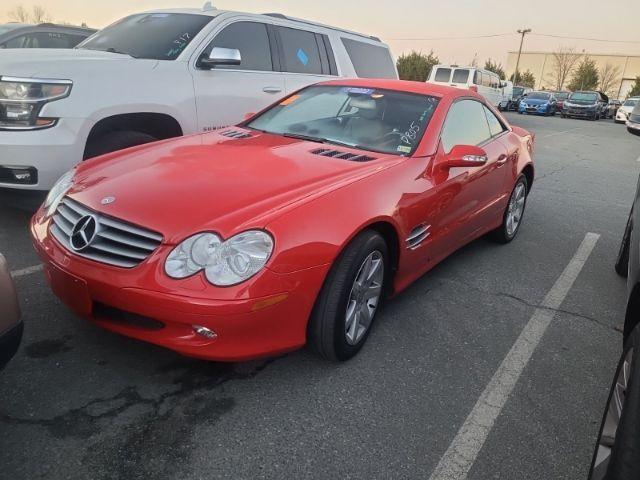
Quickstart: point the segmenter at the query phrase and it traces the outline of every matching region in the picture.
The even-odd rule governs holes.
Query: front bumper
[[[0,189],[37,190],[49,190],[60,176],[82,160],[88,125],[85,119],[65,118],[59,120],[55,126],[41,130],[19,131],[0,131],[0,145],[2,145],[2,154],[0,154]],[[14,169],[20,173],[28,172],[32,174],[33,180],[27,180],[27,183],[20,183],[9,178]]]
[[[624,113],[625,112],[619,110],[616,115],[615,117],[615,121],[618,123],[626,123],[628,119],[628,115]]]
[[[63,248],[48,232],[49,221],[37,214],[32,221],[31,230],[35,248],[45,263],[45,274],[54,293],[74,312],[110,331],[165,347],[187,356],[215,361],[240,361],[275,355],[300,348],[306,343],[307,322],[329,267],[324,265],[288,274],[278,274],[266,268],[254,278],[238,286],[225,288],[211,286],[201,274],[182,280],[172,280],[163,273],[164,260],[173,247],[163,245],[147,260],[137,267],[125,269],[94,262],[75,255]],[[205,338],[194,331],[195,326],[202,326],[216,333],[216,338]]]
[[[519,109],[521,113],[534,114],[540,114],[542,115],[548,113],[550,110],[550,108],[546,106],[542,107],[535,106],[533,107],[525,107],[521,105]]]
[[[563,110],[563,114],[569,117],[582,118],[592,118],[597,116],[597,111],[594,110],[584,109],[566,108]]]
[[[640,135],[640,123],[633,122],[627,121],[626,123],[627,129],[629,132],[635,135]]]

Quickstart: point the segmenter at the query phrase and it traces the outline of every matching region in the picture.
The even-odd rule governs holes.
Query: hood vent
[[[233,130],[229,130],[225,131],[219,133],[227,138],[242,139],[251,138],[252,136],[251,134],[245,131]]]
[[[312,154],[328,157],[335,158],[352,161],[361,162],[365,162],[375,160],[375,158],[367,155],[361,155],[330,149],[321,148],[311,151]]]

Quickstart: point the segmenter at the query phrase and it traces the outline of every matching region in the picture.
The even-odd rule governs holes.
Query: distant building
[[[601,54],[586,54],[595,61],[599,69],[608,64],[619,69],[612,97],[624,99],[627,95],[636,79],[640,74],[640,56],[621,55],[611,54],[607,55]],[[554,89],[556,85],[554,71],[554,61],[553,52],[523,52],[520,59],[519,72],[530,70],[535,77],[537,89]],[[514,73],[517,59],[517,52],[509,52],[507,62],[506,74],[510,77]],[[584,52],[575,55],[583,56]],[[568,78],[567,85],[572,77]]]

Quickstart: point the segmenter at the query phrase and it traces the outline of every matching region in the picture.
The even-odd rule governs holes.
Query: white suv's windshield
[[[419,143],[438,103],[438,99],[434,97],[395,91],[355,87],[335,86],[313,86],[305,89],[296,94],[285,99],[246,125],[252,129],[301,139],[362,149],[376,152],[405,155],[411,155]]]
[[[97,50],[130,55],[135,58],[163,60],[175,60],[191,41],[213,17],[206,15],[167,13],[149,13],[129,16],[124,18],[95,34],[76,48],[84,49]]]
[[[629,107],[635,107],[636,103],[637,105],[640,99],[627,99],[624,103],[624,105],[622,106]]]

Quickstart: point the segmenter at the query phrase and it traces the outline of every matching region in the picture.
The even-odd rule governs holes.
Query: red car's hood
[[[135,148],[124,152],[111,154],[80,165],[70,196],[97,211],[162,233],[167,243],[176,243],[197,232],[211,230],[227,237],[247,228],[260,228],[288,208],[292,208],[305,199],[311,199],[401,162],[403,157],[366,152],[253,132],[251,138],[234,139],[215,133],[196,135]],[[360,162],[322,156],[311,152],[323,148],[376,157],[373,161]],[[102,205],[101,200],[107,197],[116,197],[113,203]]]

